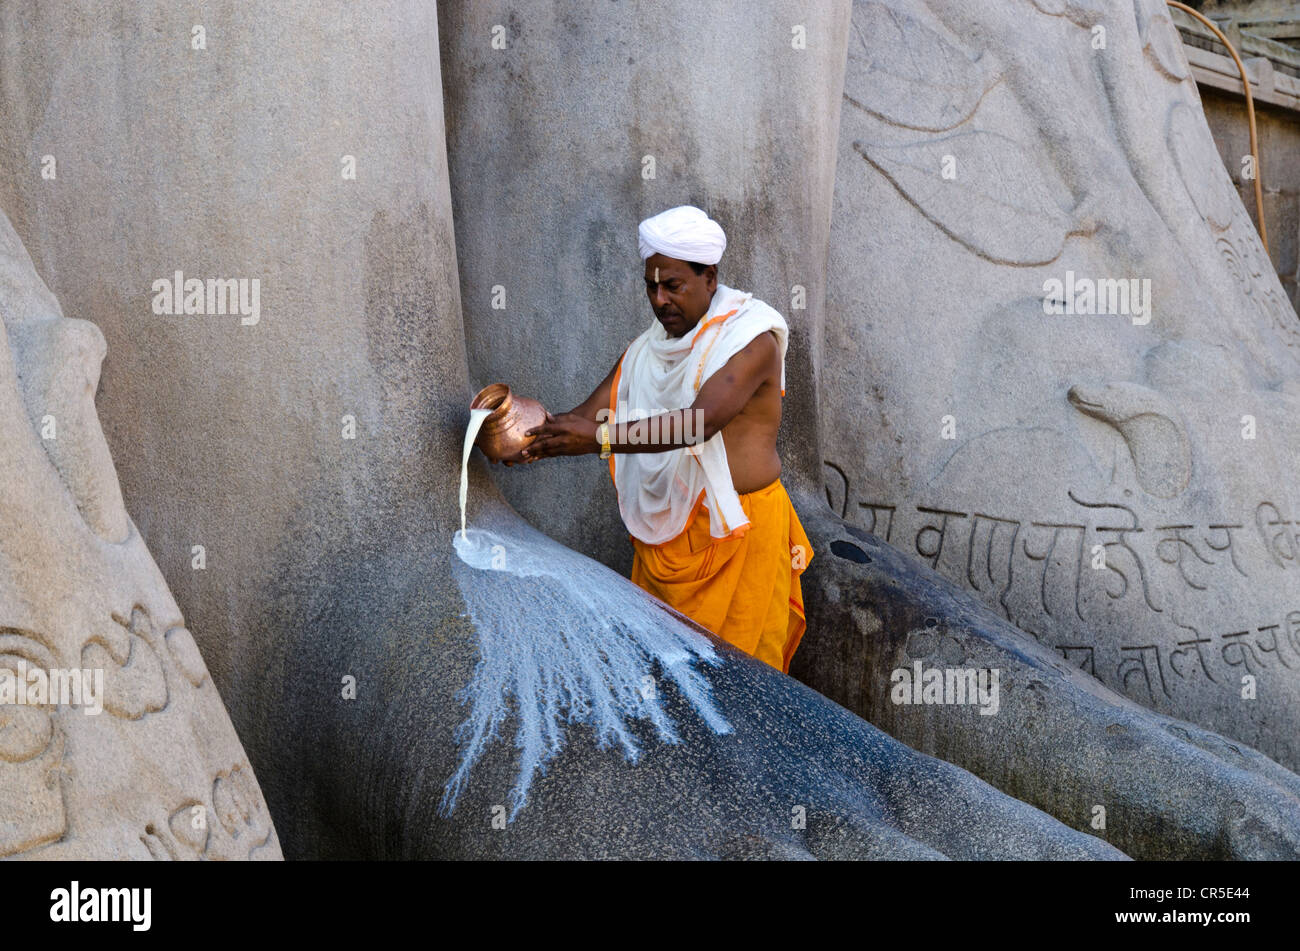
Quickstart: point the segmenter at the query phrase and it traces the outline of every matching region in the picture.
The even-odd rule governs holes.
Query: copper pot
[[[526,431],[545,423],[547,412],[542,404],[535,400],[514,395],[507,385],[498,383],[487,386],[478,393],[471,404],[471,409],[493,409],[492,413],[484,421],[474,442],[488,458],[497,462],[512,457],[535,440],[536,436],[525,436]]]

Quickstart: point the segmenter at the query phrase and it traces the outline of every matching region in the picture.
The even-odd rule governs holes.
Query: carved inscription
[[[1243,581],[1268,585],[1267,573],[1300,568],[1300,519],[1270,499],[1256,503],[1246,518],[1144,524],[1135,508],[1122,502],[1066,492],[1077,518],[1017,518],[1005,513],[930,504],[898,505],[885,500],[856,498],[841,467],[827,464],[836,474],[840,517],[854,519],[892,544],[980,596],[1008,619],[1061,653],[1063,660],[1132,696],[1155,703],[1173,698],[1177,690],[1211,686],[1237,690],[1244,677],[1284,676],[1300,670],[1300,608],[1249,619],[1248,623],[1211,631],[1197,616],[1196,598],[1209,599]],[[1123,631],[1132,611],[1149,614],[1140,629],[1113,646],[1091,642],[1100,627]]]

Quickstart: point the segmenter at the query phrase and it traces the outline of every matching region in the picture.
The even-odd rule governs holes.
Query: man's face
[[[645,260],[645,275],[646,289],[652,308],[669,336],[680,337],[692,330],[707,311],[717,286],[715,265],[709,265],[700,275],[686,262],[656,253]]]

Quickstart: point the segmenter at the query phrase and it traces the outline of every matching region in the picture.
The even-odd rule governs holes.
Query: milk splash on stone
[[[510,794],[511,822],[525,804],[532,779],[563,748],[566,724],[591,726],[600,749],[618,743],[629,761],[637,761],[641,751],[628,723],[634,718],[651,722],[663,743],[681,741],[659,698],[668,681],[716,734],[729,734],[733,728],[714,705],[711,690],[696,663],[719,666],[722,662],[709,640],[675,616],[667,606],[614,571],[558,543],[514,518],[501,524],[499,531],[465,528],[468,455],[482,418],[474,417],[467,433],[461,483],[462,530],[454,534],[452,572],[479,637],[480,656],[468,685],[457,696],[470,712],[453,737],[462,748],[459,766],[446,785],[438,811],[449,817],[468,781],[471,768],[513,712],[519,718],[514,743],[520,751],[519,771]]]

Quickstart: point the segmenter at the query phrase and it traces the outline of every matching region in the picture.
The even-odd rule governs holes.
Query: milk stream
[[[448,817],[468,783],[471,769],[511,717],[518,719],[513,745],[519,750],[519,769],[509,797],[511,823],[525,804],[532,781],[563,748],[569,727],[585,724],[593,730],[598,748],[620,746],[627,761],[636,762],[642,750],[628,723],[632,720],[649,721],[662,743],[681,743],[680,733],[659,698],[669,682],[712,732],[726,735],[734,730],[715,705],[710,685],[697,666],[723,664],[709,640],[675,616],[666,605],[609,568],[558,543],[521,520],[487,512],[491,528],[467,529],[465,522],[469,453],[487,410],[474,410],[466,436],[461,479],[461,531],[453,534],[452,572],[479,639],[479,658],[468,683],[456,697],[470,711],[453,735],[461,750],[460,764],[445,786],[439,812]]]
[[[468,489],[468,461],[476,439],[483,422],[492,414],[492,409],[480,408],[470,410],[471,416],[464,441],[459,491],[459,500],[461,520],[461,536],[465,537],[466,527],[466,513]]]

